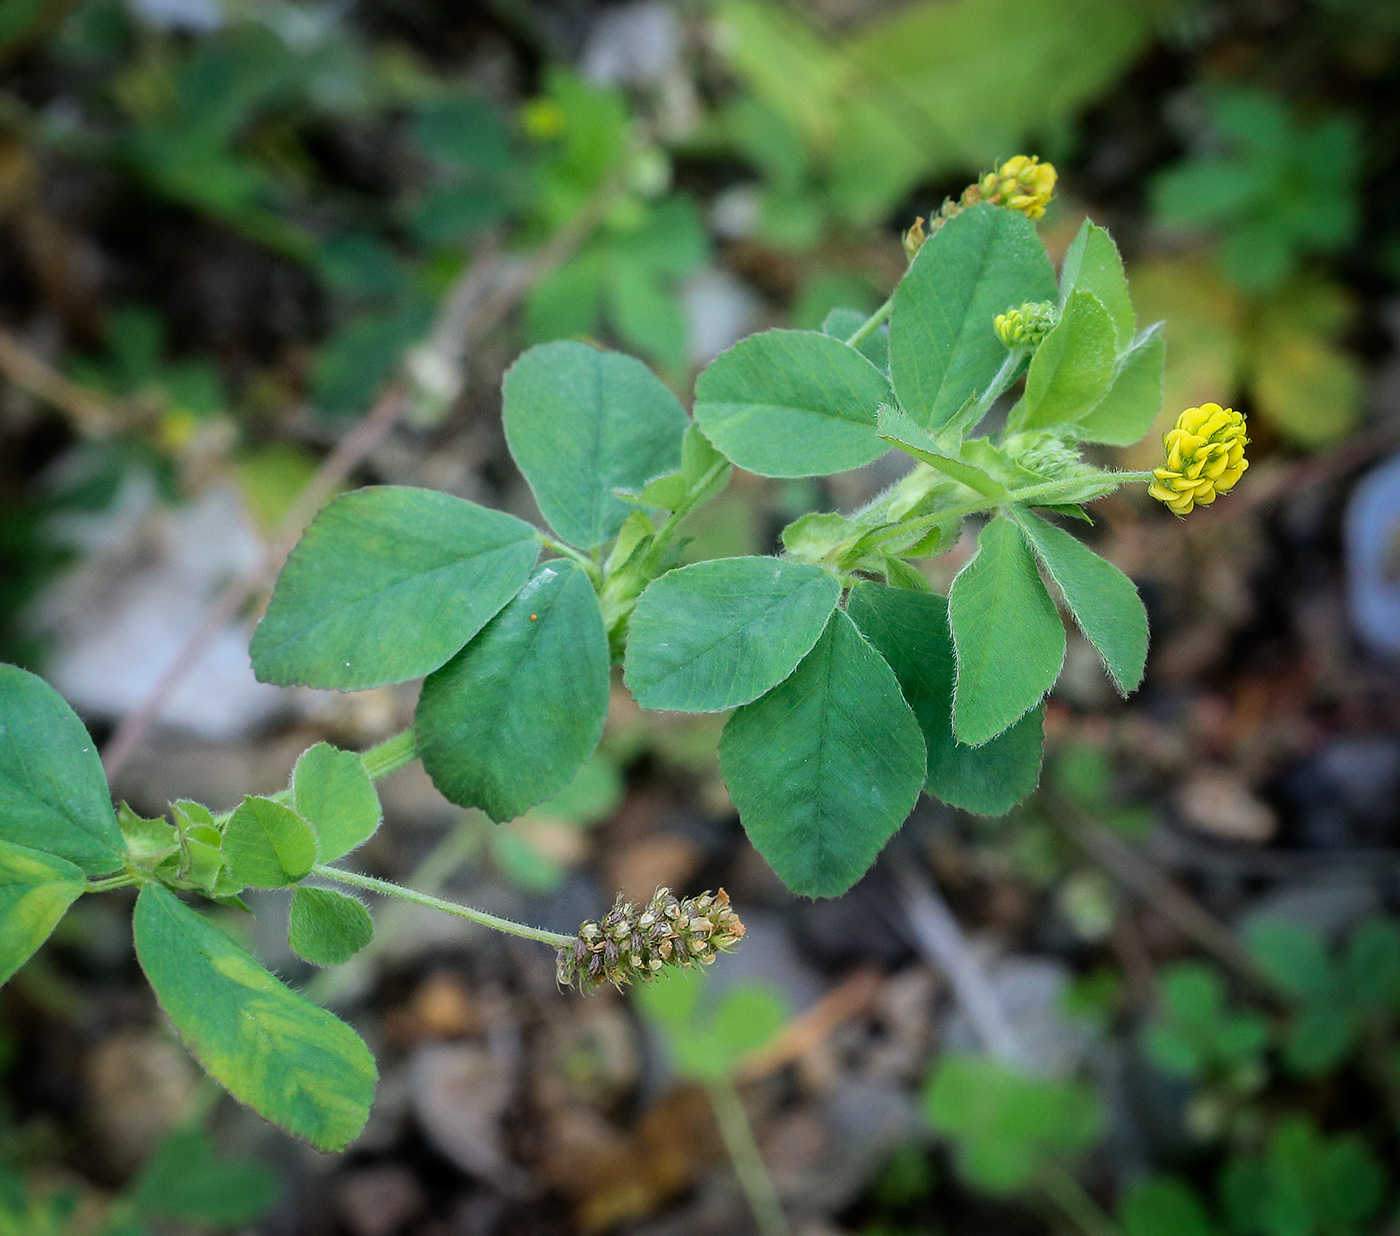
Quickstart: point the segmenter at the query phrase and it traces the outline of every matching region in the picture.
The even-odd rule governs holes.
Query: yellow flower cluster
[[[1164,438],[1167,455],[1165,465],[1154,469],[1155,480],[1149,485],[1149,494],[1164,503],[1178,516],[1185,516],[1197,505],[1208,505],[1235,486],[1249,465],[1243,454],[1247,442],[1245,418],[1240,413],[1213,403],[1185,410]]]
[[[995,172],[983,175],[977,187],[980,200],[994,203],[1023,213],[1031,220],[1041,219],[1053,195],[1057,179],[1057,172],[1052,164],[1040,162],[1038,156],[1018,155],[1006,161]]]
[[[910,262],[930,235],[962,211],[984,201],[1022,212],[1032,220],[1040,219],[1052,197],[1058,175],[1052,164],[1040,162],[1038,156],[1018,155],[1006,161],[995,171],[986,174],[965,189],[958,200],[946,199],[940,208],[928,221],[927,230],[923,217],[916,218],[914,225],[901,237]]]
[[[1056,306],[1049,302],[1028,302],[995,316],[994,330],[999,340],[1009,349],[1037,347],[1058,321],[1058,311]]]

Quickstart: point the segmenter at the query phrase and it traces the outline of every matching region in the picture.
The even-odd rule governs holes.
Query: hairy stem
[[[865,545],[873,546],[903,534],[927,531],[942,523],[1011,505],[1034,505],[1040,500],[1055,498],[1065,483],[1059,479],[1010,490],[996,496],[983,496],[945,508],[932,514],[872,531],[865,539]],[[1121,472],[1113,474],[1119,485],[1152,478],[1151,472]]]
[[[570,546],[543,534],[539,534],[539,538],[544,547],[557,554],[573,561],[581,567],[596,587],[601,583],[602,575],[599,566],[593,559]]]
[[[761,1236],[790,1236],[790,1230],[771,1177],[764,1163],[751,1126],[733,1081],[727,1075],[707,1080],[705,1085],[725,1146]]]
[[[132,874],[120,874],[89,881],[85,889],[86,893],[97,893],[114,890],[135,885],[138,881],[138,877]]]
[[[416,737],[413,728],[409,727],[362,753],[361,759],[371,780],[376,782],[412,762],[416,757]]]
[[[893,294],[854,332],[845,340],[846,344],[853,347],[857,346],[872,334],[892,313],[894,298]]]
[[[423,893],[377,878],[317,863],[312,869],[312,873],[324,879],[382,894],[461,918],[498,931],[543,943],[557,948],[572,944],[575,937],[531,927],[457,903]]]
[[[1029,353],[1027,348],[1012,348],[1008,353],[997,373],[982,393],[967,419],[964,433],[971,433],[986,415],[999,397],[1009,388],[1019,375],[1021,364]]]

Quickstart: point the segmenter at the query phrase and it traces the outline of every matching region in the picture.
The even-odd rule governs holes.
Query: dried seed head
[[[680,899],[665,887],[658,889],[643,909],[619,899],[602,920],[582,923],[577,938],[557,951],[557,977],[561,985],[575,985],[587,992],[609,981],[618,988],[635,979],[649,980],[669,965],[688,969],[697,961],[711,965],[718,953],[731,950],[742,938],[745,930],[723,889],[689,899]]]

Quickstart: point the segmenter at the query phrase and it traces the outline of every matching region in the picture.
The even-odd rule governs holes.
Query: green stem
[[[362,761],[371,780],[377,781],[412,762],[416,757],[416,743],[414,730],[410,727],[362,753]]]
[[[1064,488],[1064,481],[1056,480],[1005,492],[993,497],[983,496],[944,509],[923,517],[874,530],[862,542],[872,546],[902,534],[924,532],[940,524],[971,515],[1012,505],[1034,505],[1038,499],[1056,497],[1056,490]],[[1151,472],[1122,472],[1113,474],[1120,485],[1152,478]]]
[[[659,530],[643,561],[644,570],[654,571],[660,564],[682,521],[700,502],[709,488],[731,465],[727,459],[722,459],[711,467],[670,514]]]
[[[138,877],[132,874],[121,874],[90,881],[84,890],[88,893],[98,893],[133,886],[139,882]]]
[[[761,1236],[790,1236],[791,1231],[784,1214],[772,1179],[764,1163],[751,1126],[733,1082],[727,1075],[705,1081],[706,1089],[727,1151]]]
[[[596,587],[602,583],[602,576],[600,567],[593,559],[563,542],[558,541],[541,533],[538,537],[544,547],[559,555],[570,559],[582,568]]]
[[[1041,1188],[1048,1199],[1086,1236],[1121,1236],[1118,1226],[1071,1173],[1062,1167],[1055,1166],[1045,1170],[1040,1179]]]
[[[317,863],[312,869],[312,873],[328,880],[375,892],[446,913],[505,933],[540,942],[557,948],[572,944],[575,937],[531,927],[460,904],[423,893],[373,877]]]
[[[997,373],[978,399],[977,403],[967,419],[964,432],[971,433],[990,410],[995,401],[1012,385],[1019,373],[1020,367],[1028,352],[1026,348],[1012,348],[1008,353]]]
[[[855,332],[844,341],[851,347],[857,346],[873,333],[892,313],[894,298],[893,293]]]
[[[639,563],[610,578],[599,594],[610,641],[634,608],[640,594],[658,570],[683,520],[704,499],[713,483],[731,466],[727,460],[722,459],[711,467],[691,488],[687,495],[669,515],[655,535],[652,543]]]
[[[319,971],[305,989],[305,993],[314,1003],[331,1006],[346,1001],[365,981],[366,972],[378,956],[390,950],[414,928],[412,911],[407,904],[396,902],[386,906],[376,917],[374,938],[346,964]],[[408,884],[420,893],[437,894],[461,866],[484,846],[491,825],[480,812],[466,811],[458,823],[443,836],[408,876]]]

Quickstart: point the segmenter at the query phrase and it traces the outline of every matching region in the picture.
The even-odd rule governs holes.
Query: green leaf
[[[968,399],[988,386],[1007,354],[993,330],[995,315],[1024,302],[1055,300],[1057,290],[1053,269],[1032,224],[1022,214],[985,203],[962,212],[938,229],[921,248],[895,294],[890,341],[891,373],[900,404],[925,429],[935,430],[952,419]]]
[[[235,1097],[269,1121],[322,1150],[338,1151],[359,1135],[368,1116],[377,1077],[374,1058],[352,1028],[287,988],[230,938],[163,888],[146,886],[138,897],[133,926],[137,957],[166,1014],[199,1063]]]
[[[1391,1011],[1400,1007],[1400,923],[1389,917],[1375,917],[1367,920],[1358,927],[1348,943],[1345,961],[1345,973],[1352,998],[1360,1008],[1378,1011]]]
[[[642,595],[630,619],[624,680],[644,708],[693,712],[719,711],[752,701],[786,678],[816,643],[840,597],[841,587],[835,576],[817,566],[765,557],[738,557],[703,562],[669,572],[652,583]]]
[[[1323,941],[1316,932],[1286,919],[1274,917],[1262,917],[1250,923],[1245,930],[1245,940],[1248,948],[1282,992],[1296,999],[1326,1002],[1338,997],[1336,978]]]
[[[1117,690],[1125,696],[1138,687],[1144,673],[1149,637],[1147,614],[1134,584],[1126,575],[1068,533],[1027,511],[1019,510],[1014,516],[1044,567],[1059,588],[1081,630],[1099,652]]]
[[[1119,356],[1115,364],[1113,380],[1106,395],[1076,426],[1081,440],[1122,446],[1135,444],[1149,431],[1162,408],[1166,355],[1166,343],[1160,322],[1145,330],[1133,340],[1130,348]]]
[[[959,742],[978,747],[1000,734],[1042,700],[1057,679],[1066,649],[1065,630],[1036,568],[1035,562],[1014,522],[998,515],[980,530],[977,553],[956,576],[949,594],[950,623],[956,651],[957,675],[954,698],[954,732]]]
[[[788,1008],[780,993],[769,985],[752,981],[735,983],[716,1004],[703,1000],[708,983],[707,972],[698,968],[687,971],[668,970],[655,980],[635,988],[634,999],[646,1020],[664,1033],[677,1072],[700,1080],[719,1079],[731,1075],[743,1056],[766,1045],[788,1020]]]
[[[290,912],[288,944],[299,957],[317,966],[332,966],[345,962],[371,942],[374,932],[373,920],[365,906],[354,898],[333,890],[299,886],[294,892]]]
[[[951,722],[956,659],[949,630],[947,600],[937,595],[862,584],[851,590],[846,612],[895,673],[905,698],[919,722],[927,751],[926,791],[950,805],[982,815],[1003,815],[1031,792],[1038,783],[1043,749],[1043,709],[1035,708],[1000,735],[978,748],[956,743]]]
[[[540,553],[536,530],[516,518],[443,493],[409,487],[379,486],[344,494],[322,509],[290,556],[250,647],[255,670],[262,681],[354,691],[420,677],[441,666],[492,618],[527,579]]]
[[[877,407],[893,398],[884,375],[857,350],[834,338],[811,331],[771,330],[744,339],[719,356],[698,376],[694,417],[714,446],[740,467],[764,476],[795,477],[824,475],[863,466],[884,454],[887,449],[875,433]]]
[[[0,665],[0,839],[49,853],[74,863],[90,876],[109,873],[123,866],[124,848],[100,759],[89,733],[63,698],[40,677],[11,665]]]
[[[863,325],[870,315],[858,310],[846,308],[835,308],[828,313],[820,325],[822,333],[845,341]],[[855,347],[886,375],[889,369],[889,327],[887,323],[879,326]]]
[[[1028,368],[1024,397],[1008,419],[1010,429],[1025,429],[1076,423],[1084,419],[1104,397],[1112,384],[1117,353],[1114,323],[1107,309],[1091,291],[1072,292],[1058,322],[1037,349]]]
[[[497,822],[513,818],[564,789],[600,739],[609,703],[610,653],[597,597],[584,573],[569,563],[558,559],[541,566],[519,595],[453,660],[425,680],[415,720],[420,758],[438,790],[458,805],[480,807]]]
[[[1284,1045],[1284,1060],[1290,1071],[1303,1077],[1321,1077],[1333,1071],[1347,1056],[1355,1040],[1357,1025],[1350,1008],[1330,1002],[1305,1005],[1295,1016],[1288,1029]]]
[[[882,405],[878,411],[878,433],[882,439],[914,458],[926,463],[977,492],[987,496],[998,496],[1005,492],[1005,484],[984,469],[962,458],[962,447],[968,444],[946,445],[933,437],[900,408]]]
[[[383,818],[378,795],[359,755],[321,742],[310,748],[299,757],[292,776],[293,805],[297,815],[310,824],[316,835],[318,860],[324,863],[332,862],[354,849],[374,834]]]
[[[1060,303],[1063,308],[1074,291],[1089,291],[1099,300],[1108,313],[1114,325],[1117,351],[1126,349],[1133,337],[1136,327],[1136,319],[1129,295],[1127,279],[1119,252],[1109,233],[1086,218],[1064,258],[1061,275]]]
[[[932,1129],[957,1143],[959,1166],[964,1176],[977,1187],[998,1193],[1014,1191],[1030,1183],[1044,1166],[1084,1153],[1097,1141],[1103,1126],[1103,1111],[1092,1089],[1074,1080],[1058,1081],[1029,1076],[996,1061],[958,1053],[944,1054],[925,1089],[923,1111]]]
[[[307,875],[317,860],[316,836],[311,826],[291,809],[271,799],[249,795],[233,813],[225,827],[223,851],[230,874],[243,885],[260,888],[282,887],[294,883]]]
[[[917,721],[903,698],[892,670],[865,641],[846,614],[837,609],[815,647],[788,678],[763,697],[736,710],[725,726],[720,743],[720,768],[752,843],[791,890],[812,897],[841,894],[859,879],[913,808],[924,779],[925,753]]]
[[[259,1161],[220,1154],[208,1137],[198,1130],[181,1129],[166,1136],[144,1168],[133,1190],[137,1210],[146,1215],[220,1227],[234,1227],[252,1223],[267,1213],[275,1203],[282,1188],[277,1174]]]
[[[85,891],[85,876],[80,868],[64,859],[6,841],[0,841],[0,983],[7,982],[49,936],[68,908]]]
[[[504,425],[510,452],[528,481],[546,519],[560,536],[581,548],[592,548],[612,539],[631,509],[613,490],[638,491],[649,479],[678,468],[687,418],[673,393],[640,360],[573,341],[566,340],[532,347],[511,366],[504,379]]]
[[[669,1037],[678,1073],[698,1079],[722,1078],[730,1075],[743,1056],[762,1047],[776,1035],[788,1019],[785,1002],[777,991],[761,983],[751,981],[737,983],[726,992],[707,1023],[675,1030]]]
[[[1187,1185],[1173,1177],[1155,1176],[1141,1182],[1132,1189],[1123,1204],[1122,1223],[1126,1236],[1213,1236],[1213,1230],[1204,1208],[1195,1192]]]

